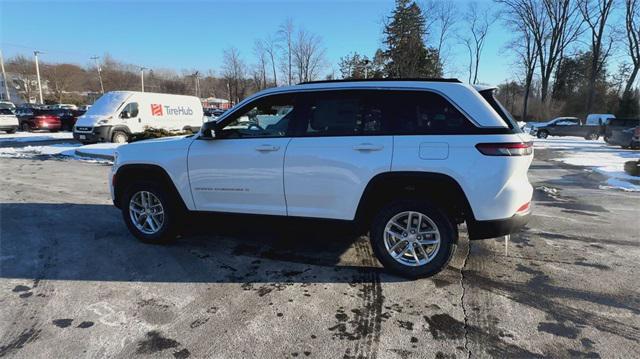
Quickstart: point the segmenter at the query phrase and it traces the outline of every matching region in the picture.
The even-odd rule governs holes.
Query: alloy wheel
[[[129,213],[132,222],[139,231],[148,235],[152,235],[158,232],[163,226],[165,218],[163,205],[157,196],[150,192],[146,191],[139,191],[132,196],[129,203]]]
[[[440,237],[440,232],[432,219],[422,213],[413,211],[405,211],[397,214],[390,219],[387,223],[384,230],[384,245],[389,255],[396,261],[404,265],[411,266],[422,266],[432,261],[439,251],[441,242]]]

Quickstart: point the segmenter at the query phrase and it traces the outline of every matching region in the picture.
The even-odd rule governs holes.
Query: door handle
[[[275,151],[279,150],[280,147],[278,146],[270,145],[264,144],[266,145],[261,145],[256,147],[255,149],[258,151],[263,152]]]
[[[381,145],[376,145],[369,143],[363,143],[353,146],[353,149],[359,151],[379,151],[381,150],[385,147]]]

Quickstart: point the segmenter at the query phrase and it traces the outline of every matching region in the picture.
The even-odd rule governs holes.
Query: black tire
[[[586,140],[598,140],[599,136],[597,133],[591,133],[586,136],[585,137]]]
[[[170,190],[164,186],[151,182],[142,181],[135,182],[128,187],[123,194],[120,206],[123,218],[130,232],[142,242],[153,244],[167,244],[173,242],[176,238],[181,228],[182,219],[183,215],[178,202]],[[164,220],[158,231],[152,234],[145,233],[139,230],[133,222],[129,212],[129,204],[133,196],[140,191],[146,191],[151,193],[158,198],[162,206],[164,213]]]
[[[20,127],[23,132],[31,132],[31,129],[29,125],[27,124],[29,123],[23,122]]]
[[[375,217],[372,223],[370,231],[370,239],[373,250],[379,260],[386,269],[401,276],[413,279],[432,276],[438,273],[446,267],[456,249],[457,235],[457,228],[453,225],[451,220],[439,209],[426,202],[418,201],[404,200],[391,203],[381,209]],[[384,233],[387,222],[398,213],[409,211],[422,213],[432,220],[440,233],[440,246],[434,258],[428,263],[418,266],[410,266],[399,262],[394,259],[388,251],[385,245]]]
[[[549,135],[548,131],[544,130],[542,130],[537,132],[537,138],[544,139],[546,139]]]
[[[4,131],[8,134],[13,134],[18,130],[16,129],[11,129]]]
[[[113,132],[112,137],[111,139],[113,143],[126,143],[130,141],[129,136],[126,132],[117,130]]]

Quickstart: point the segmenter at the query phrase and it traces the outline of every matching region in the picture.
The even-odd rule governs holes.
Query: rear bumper
[[[531,215],[531,211],[524,214],[517,214],[509,218],[496,220],[478,221],[472,220],[467,222],[468,233],[471,240],[475,240],[493,238],[503,236],[517,232],[528,223]]]
[[[10,130],[8,131],[16,130],[18,127],[17,123],[16,125],[0,125],[0,131],[5,131]]]

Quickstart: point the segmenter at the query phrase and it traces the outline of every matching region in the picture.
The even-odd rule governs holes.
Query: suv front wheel
[[[383,208],[374,219],[371,227],[370,238],[374,252],[384,267],[404,277],[417,278],[432,276],[441,271],[448,263],[455,251],[456,245],[457,232],[448,217],[440,210],[425,202],[409,201],[399,201],[390,204]]]
[[[140,240],[147,243],[160,244],[165,244],[173,241],[176,237],[180,225],[179,221],[180,217],[179,207],[168,191],[154,183],[146,182],[137,182],[129,186],[122,198],[121,207],[123,218],[130,232]]]

